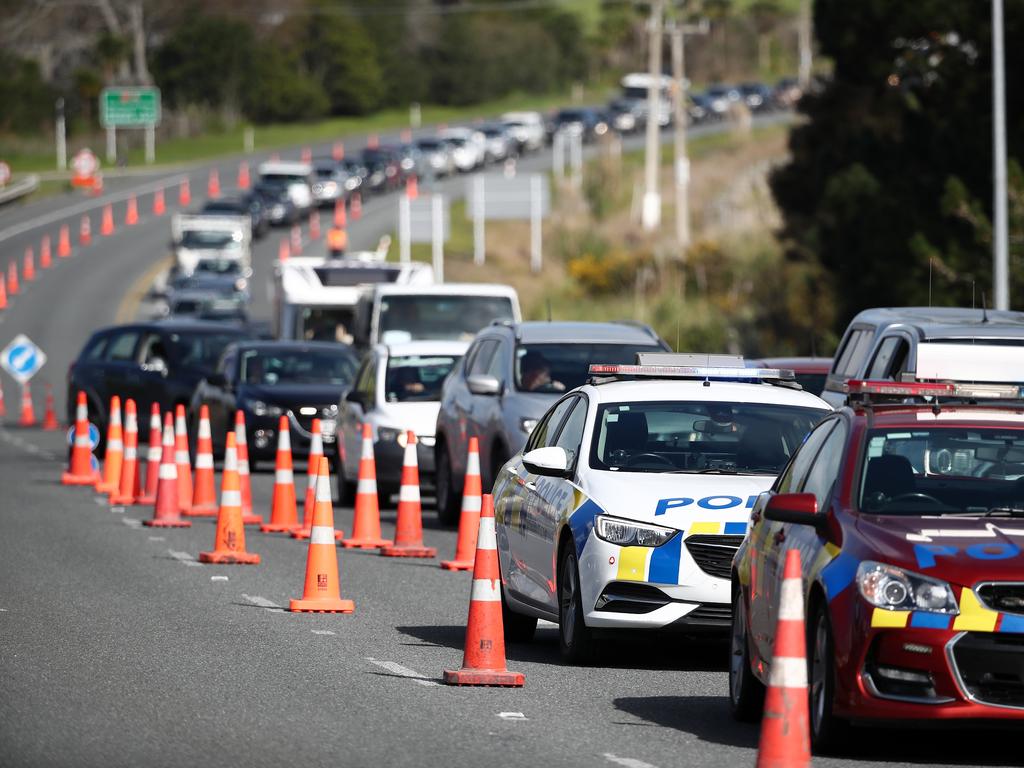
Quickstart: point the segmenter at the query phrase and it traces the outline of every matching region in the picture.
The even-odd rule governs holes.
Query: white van
[[[284,186],[287,191],[289,197],[300,211],[307,212],[312,208],[314,200],[312,191],[313,177],[313,168],[309,163],[281,161],[272,161],[259,164],[258,173],[262,183]]]

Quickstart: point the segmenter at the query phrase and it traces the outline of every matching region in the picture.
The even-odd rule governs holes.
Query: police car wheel
[[[558,589],[559,607],[559,627],[560,649],[562,658],[569,663],[584,664],[593,660],[597,651],[597,645],[591,629],[587,627],[584,620],[577,558],[571,544],[563,547],[560,557]]]
[[[504,589],[502,589],[501,596],[503,629],[506,642],[515,643],[527,643],[532,641],[536,630],[538,619],[534,617],[528,616],[514,612],[507,605],[504,594]]]
[[[442,443],[438,447],[436,455],[436,501],[438,518],[441,523],[450,526],[456,524],[459,519],[459,498],[454,486],[451,470],[451,461],[446,444]]]
[[[751,669],[749,650],[746,634],[747,621],[746,616],[747,609],[740,592],[737,588],[734,592],[732,603],[732,620],[729,674],[729,690],[731,710],[735,719],[742,722],[757,722],[762,714],[765,688],[762,682],[756,678]]]
[[[833,715],[832,708],[835,687],[834,646],[827,607],[823,601],[819,601],[812,613],[811,621],[808,625],[809,674],[808,687],[812,751],[819,753],[827,753],[839,747],[845,742],[849,723]]]

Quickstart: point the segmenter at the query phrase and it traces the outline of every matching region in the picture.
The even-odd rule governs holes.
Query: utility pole
[[[649,40],[649,70],[650,81],[648,89],[645,161],[645,190],[642,203],[641,218],[643,229],[648,232],[657,230],[660,226],[661,208],[661,201],[658,183],[660,151],[659,136],[661,107],[660,102],[660,91],[662,72],[662,24],[664,5],[664,0],[652,0],[651,12],[648,24]]]
[[[994,264],[993,272],[995,308],[1001,310],[1009,310],[1009,281],[1008,234],[1005,99],[1004,33],[1003,24],[1003,0],[992,0],[993,121],[994,169],[994,230],[993,234]]]
[[[687,25],[678,20],[669,21],[668,26],[671,43],[671,54],[674,84],[673,94],[674,147],[676,234],[681,258],[685,262],[687,249],[691,240],[688,195],[690,168],[687,150],[687,114],[686,103],[687,83],[685,75],[685,34],[707,34],[708,24],[706,19],[702,19],[699,25]]]
[[[63,171],[67,169],[66,119],[65,118],[65,103],[63,98],[58,98],[55,103],[56,120],[55,123],[55,130],[57,165],[57,170]]]
[[[801,0],[798,24],[798,44],[799,48],[798,81],[801,89],[806,90],[810,83],[812,64],[812,26],[810,0]]]

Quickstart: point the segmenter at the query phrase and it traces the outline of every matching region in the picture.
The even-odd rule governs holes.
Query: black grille
[[[649,585],[620,582],[614,582],[606,586],[596,603],[596,610],[636,614],[648,613],[668,604],[671,600],[665,593],[658,589]]]
[[[973,698],[982,703],[1000,706],[1024,707],[1024,636],[993,633],[971,633],[964,634],[953,646],[952,653],[954,664],[966,690]]]
[[[702,604],[682,618],[688,623],[692,623],[716,626],[729,626],[731,623],[731,606],[728,604]]]
[[[740,535],[694,535],[685,540],[686,547],[700,569],[709,575],[725,579],[730,579],[732,560],[744,537]]]
[[[1024,583],[993,583],[984,585],[976,589],[976,593],[983,604],[992,610],[1005,613],[1024,614]]]

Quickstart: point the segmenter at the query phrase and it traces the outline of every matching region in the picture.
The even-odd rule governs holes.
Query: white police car
[[[568,661],[585,661],[596,650],[594,631],[607,628],[727,630],[730,618],[730,564],[747,530],[749,513],[758,495],[768,489],[813,425],[831,410],[823,400],[798,388],[790,371],[745,368],[742,357],[640,353],[637,365],[594,365],[589,383],[565,395],[540,419],[523,451],[505,464],[495,482],[494,495],[506,636],[511,640],[530,640],[538,618],[559,622],[562,654]]]

